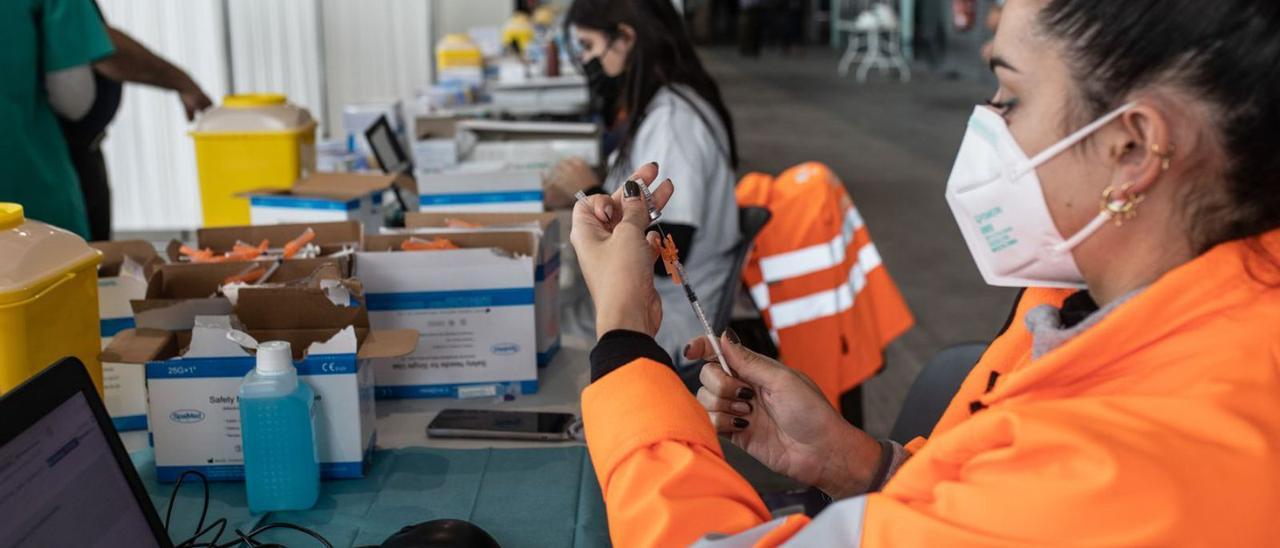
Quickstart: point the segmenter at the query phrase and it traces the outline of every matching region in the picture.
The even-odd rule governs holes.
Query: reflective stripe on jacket
[[[1220,246],[1169,273],[1072,340],[1032,361],[1030,336],[1021,319],[1036,305],[1059,305],[1067,293],[1059,290],[1028,290],[1018,306],[1018,320],[991,347],[965,383],[928,440],[915,440],[914,453],[881,492],[837,502],[813,520],[800,516],[772,520],[757,494],[723,459],[707,415],[666,366],[640,359],[606,375],[583,392],[583,409],[589,450],[604,493],[612,538],[618,546],[672,546],[701,542],[711,546],[845,545],[888,546],[1034,546],[1067,544],[1124,546],[1214,545],[1257,546],[1273,544],[1280,533],[1280,294],[1279,274],[1239,241]],[[1280,231],[1269,233],[1265,244],[1280,257]]]
[[[809,162],[789,169],[776,178],[760,173],[749,174],[738,183],[738,205],[767,207],[773,216],[757,238],[743,271],[743,279],[778,345],[781,361],[813,378],[831,402],[872,376],[882,365],[883,348],[913,325],[914,319],[886,269],[859,212],[841,182],[824,164]]]

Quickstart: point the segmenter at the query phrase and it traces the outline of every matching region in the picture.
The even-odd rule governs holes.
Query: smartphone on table
[[[575,419],[574,415],[566,413],[447,409],[440,412],[427,428],[428,437],[437,438],[501,439],[529,441],[567,441],[572,439],[569,430]]]

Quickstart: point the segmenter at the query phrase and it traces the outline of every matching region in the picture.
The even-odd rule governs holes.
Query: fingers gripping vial
[[[661,225],[656,225],[657,231],[662,239],[658,250],[665,267],[673,282],[683,287],[686,296],[722,369],[730,376],[734,376],[728,366],[717,337],[708,321],[697,296],[688,280],[688,276],[678,256],[678,250],[672,238],[663,231]],[[647,208],[650,225],[655,225],[661,217],[661,212],[656,206],[647,184],[637,178],[629,181],[635,183],[640,189]],[[577,200],[590,210],[591,206],[585,193],[580,191],[575,194]]]
[[[633,183],[640,188],[641,194],[645,202],[648,213],[649,225],[651,226],[657,223],[661,217],[661,212],[655,205],[652,193],[647,184],[638,178],[634,178],[627,181],[629,183]],[[590,209],[591,205],[587,195],[584,191],[579,190],[575,195],[576,200]],[[661,227],[658,228],[661,233]]]
[[[658,222],[661,217],[661,212],[654,203],[653,196],[647,184],[637,178],[631,180],[639,186],[648,211],[649,224],[652,225]],[[658,231],[662,232],[660,226]]]

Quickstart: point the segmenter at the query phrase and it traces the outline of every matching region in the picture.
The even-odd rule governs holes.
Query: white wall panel
[[[329,135],[340,135],[342,106],[351,103],[402,99],[409,114],[414,95],[432,80],[432,11],[439,8],[435,0],[183,0],[100,0],[107,21],[189,72],[216,103],[228,92],[280,92],[312,111]],[[174,93],[128,84],[123,105],[103,145],[112,182],[116,230],[148,230],[198,227],[201,219],[193,145],[180,103]],[[467,5],[471,0],[446,0],[450,4]]]
[[[319,0],[228,0],[227,12],[230,41],[232,86],[237,93],[269,92],[286,94],[291,102],[305,107],[320,119],[322,132],[326,129],[324,83],[322,70],[323,46],[319,18]]]
[[[344,104],[400,99],[406,102],[406,113],[412,112],[410,105],[416,93],[430,83],[432,72],[432,50],[431,13],[433,0],[381,0],[377,1],[321,0],[325,47],[324,51],[328,98],[326,116],[330,121],[330,135],[341,135],[341,111]],[[472,0],[442,0],[442,3],[468,3]]]
[[[466,33],[471,27],[480,26],[502,26],[511,16],[514,5],[513,0],[434,0],[436,4],[436,22],[435,29],[439,36],[450,33]]]
[[[197,226],[201,219],[192,140],[187,134],[188,124],[176,93],[137,85],[127,85],[122,105],[103,145],[113,191],[113,211],[116,230],[183,228]],[[124,31],[154,51],[183,67],[216,102],[228,89],[221,0],[99,0],[108,23]]]

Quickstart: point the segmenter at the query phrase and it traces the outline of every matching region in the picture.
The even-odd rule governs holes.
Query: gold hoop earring
[[[1170,144],[1164,152],[1161,151],[1162,147],[1158,144],[1154,143],[1150,145],[1150,151],[1155,155],[1162,160],[1162,171],[1168,171],[1170,168],[1172,159],[1176,150],[1174,145]]]
[[[1145,195],[1130,193],[1134,183],[1126,183],[1118,189],[1111,185],[1102,192],[1101,211],[1115,220],[1116,226],[1122,226],[1125,221],[1135,218],[1138,214],[1137,206],[1145,200]]]

